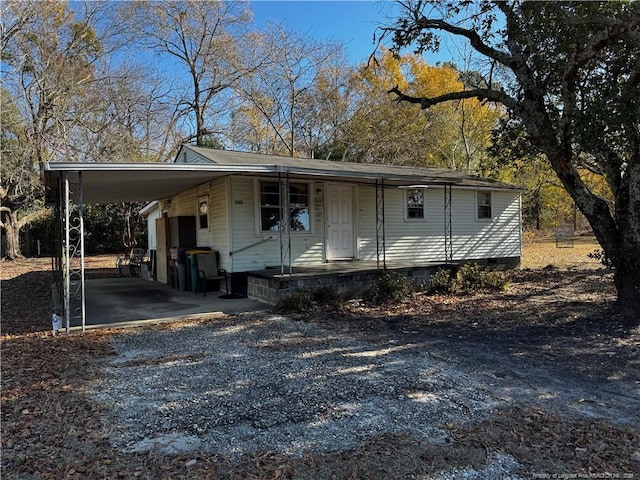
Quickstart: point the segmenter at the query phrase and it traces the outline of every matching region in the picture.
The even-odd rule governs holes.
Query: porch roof
[[[181,149],[187,149],[196,154],[197,160],[192,163],[101,163],[53,162],[45,164],[45,181],[49,201],[54,201],[58,184],[67,174],[71,186],[70,190],[77,199],[81,176],[83,191],[83,204],[129,201],[152,201],[170,197],[190,188],[224,176],[235,175],[245,175],[276,176],[282,173],[290,175],[294,178],[314,178],[319,180],[342,181],[370,184],[383,180],[387,186],[406,187],[415,185],[430,186],[449,184],[460,187],[521,191],[519,187],[461,174],[452,170],[317,160],[227,151],[185,145]]]

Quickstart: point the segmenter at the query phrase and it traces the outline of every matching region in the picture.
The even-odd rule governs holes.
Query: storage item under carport
[[[225,292],[228,288],[227,279],[225,270],[219,268],[219,253],[216,251],[210,251],[208,252],[202,252],[193,254],[197,267],[196,288],[199,284],[205,297],[206,295],[208,286],[208,282],[216,280],[218,281],[223,280],[225,281]],[[194,292],[194,293],[199,289],[195,288]]]
[[[172,286],[181,291],[189,291],[189,280],[187,270],[187,265],[186,248],[182,247],[174,247],[170,249],[170,254],[173,265]]]
[[[188,269],[190,291],[193,293],[198,293],[198,263],[196,255],[199,254],[214,254],[219,256],[218,252],[212,250],[208,247],[197,247],[186,251],[186,254]]]

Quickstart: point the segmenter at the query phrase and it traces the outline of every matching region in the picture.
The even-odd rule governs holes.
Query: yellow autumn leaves
[[[477,99],[469,99],[437,105],[427,110],[421,110],[419,106],[395,102],[387,92],[395,86],[408,95],[434,97],[447,93],[464,90],[465,86],[461,79],[461,72],[451,65],[433,66],[427,64],[423,57],[415,55],[396,57],[389,51],[383,51],[376,64],[360,68],[355,77],[360,96],[357,109],[350,126],[350,136],[355,155],[359,161],[375,161],[388,163],[452,168],[470,173],[479,173],[486,158],[486,148],[490,139],[490,134],[501,114],[501,110],[493,104],[481,104]]]

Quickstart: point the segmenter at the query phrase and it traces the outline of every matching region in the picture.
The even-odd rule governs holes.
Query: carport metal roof
[[[67,174],[72,185],[80,183],[80,173],[82,174],[83,196],[83,203],[87,204],[132,201],[150,201],[170,197],[190,188],[222,176],[234,174],[259,173],[270,173],[271,169],[259,166],[220,166],[216,165],[161,163],[95,163],[57,162],[45,164],[45,184],[47,188],[48,200],[55,201],[59,182],[64,174]],[[73,191],[74,197],[78,193]]]
[[[370,184],[383,180],[385,185],[398,187],[411,186],[450,185],[480,189],[505,189],[519,191],[518,187],[462,174],[448,169],[417,168],[386,165],[328,161],[231,152],[187,146],[182,146],[201,156],[204,163],[101,163],[53,162],[45,164],[45,184],[47,188],[49,201],[55,201],[59,183],[64,175],[68,176],[73,201],[77,200],[77,189],[72,186],[80,184],[80,173],[82,178],[84,204],[130,201],[149,201],[168,198],[188,189],[223,176],[236,175],[251,175],[274,176],[283,173],[296,177],[312,177],[319,180],[342,181]]]

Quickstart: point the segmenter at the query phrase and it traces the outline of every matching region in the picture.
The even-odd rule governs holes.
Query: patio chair
[[[201,286],[205,297],[206,297],[208,282],[215,280],[225,280],[225,292],[228,293],[228,289],[226,271],[218,267],[218,263],[217,254],[213,253],[197,254],[198,276],[198,282]]]
[[[146,250],[142,248],[134,248],[129,255],[125,255],[118,258],[116,266],[119,277],[125,276],[125,272],[130,276],[136,276],[140,274],[141,267],[145,262],[145,258],[147,254]]]

